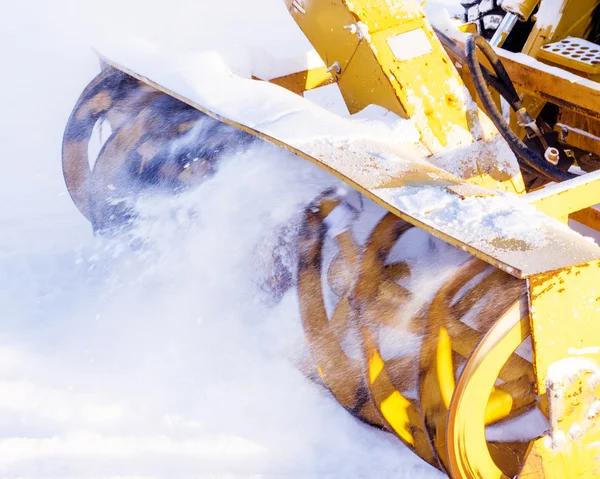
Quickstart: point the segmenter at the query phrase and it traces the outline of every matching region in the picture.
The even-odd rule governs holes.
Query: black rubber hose
[[[486,79],[490,80],[492,74],[486,69],[484,74],[477,58],[477,48],[479,48],[489,61],[496,74],[495,80],[489,81],[509,103],[516,112],[522,108],[522,104],[509,76],[496,53],[486,40],[478,35],[469,35],[466,44],[466,60],[472,76],[475,88],[480,98],[486,112],[518,158],[531,169],[553,181],[559,182],[574,178],[576,176],[564,171],[549,163],[535,151],[527,146],[511,129],[497,108],[487,86]]]
[[[484,79],[488,85],[492,86],[503,98],[511,98],[511,93],[510,89],[506,88],[503,82],[486,68],[480,65],[481,67]]]

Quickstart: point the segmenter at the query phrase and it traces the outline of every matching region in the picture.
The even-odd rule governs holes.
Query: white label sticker
[[[433,50],[431,44],[424,31],[421,28],[387,38],[388,44],[397,60],[403,61],[413,59],[432,52]]]

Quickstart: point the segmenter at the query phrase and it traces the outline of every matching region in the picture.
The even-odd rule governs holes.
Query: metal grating
[[[592,74],[600,74],[600,46],[586,40],[574,37],[568,37],[558,42],[552,43],[543,46],[538,54],[539,58],[561,65],[574,70]]]

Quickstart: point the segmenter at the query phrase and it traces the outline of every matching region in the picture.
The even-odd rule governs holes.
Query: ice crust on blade
[[[375,106],[367,108],[363,114],[350,119],[341,117],[303,99],[286,90],[267,83],[245,79],[233,74],[224,59],[216,51],[183,55],[172,54],[164,58],[173,65],[164,65],[162,71],[180,72],[181,76],[166,75],[164,82],[174,91],[202,105],[210,105],[211,110],[232,120],[242,122],[251,128],[300,149],[317,158],[329,161],[333,167],[371,186],[382,184],[406,171],[417,170],[430,171],[445,174],[428,163],[414,143],[419,134],[413,124]],[[149,56],[145,62],[141,53],[135,60],[147,66],[136,70],[144,75],[146,68],[154,73],[155,56]],[[123,56],[123,52],[119,51],[108,57],[118,58]],[[383,158],[380,151],[387,151]]]
[[[566,447],[569,443],[578,439],[590,429],[597,428],[597,417],[600,412],[600,398],[595,393],[600,382],[600,369],[595,361],[589,358],[572,356],[556,361],[549,366],[546,378],[546,385],[550,393],[549,410],[550,421],[552,428],[546,437],[546,445],[549,449],[560,450]],[[584,391],[577,405],[573,408],[573,399],[569,390],[575,383],[579,392]],[[567,431],[563,430],[564,426],[562,421],[565,414],[572,416],[578,412],[580,417],[573,417],[574,421]],[[565,406],[572,410],[565,410]]]
[[[302,150],[314,157],[330,163],[334,168],[370,187],[380,185],[405,172],[418,170],[444,176],[444,172],[423,159],[423,152],[414,144],[419,135],[414,124],[376,106],[369,107],[352,118],[342,118],[283,89],[270,84],[241,78],[233,74],[224,59],[216,51],[183,55],[171,54],[165,56],[162,72],[177,72],[182,74],[175,76],[167,74],[157,80],[187,98],[191,98],[200,105],[210,105],[211,110],[232,120],[242,122],[251,128]],[[154,55],[145,58],[141,52],[135,60],[141,67],[135,71],[155,79],[156,69],[151,67],[157,62]],[[108,57],[125,59],[122,51],[116,52]]]
[[[451,78],[446,81],[448,92],[454,95],[463,106],[462,111],[470,119],[469,131],[454,125],[447,131],[448,143],[445,147],[440,147],[440,151],[428,159],[432,164],[461,178],[469,178],[479,173],[481,168],[477,163],[482,160],[494,165],[496,173],[508,178],[520,174],[518,164],[508,144],[497,131],[489,118],[480,110],[464,85],[456,78]],[[428,92],[424,88],[424,93]]]
[[[400,210],[382,191],[399,185],[456,184],[462,182],[458,177],[437,167],[424,157],[421,150],[409,141],[414,135],[414,126],[409,122],[397,121],[398,126],[407,124],[405,137],[399,137],[398,132],[372,122],[355,123],[352,119],[337,116],[276,85],[242,78],[233,74],[228,66],[217,53],[191,53],[186,55],[168,54],[159,57],[114,50],[109,55],[117,65],[126,65],[139,75],[147,77],[159,85],[219,117],[254,131],[261,136],[329,169],[335,170],[340,177],[369,191],[374,197],[389,203],[388,208]],[[486,255],[502,268],[520,277],[526,277],[598,258],[600,249],[577,233],[567,229],[556,220],[548,219],[539,235],[548,237],[547,243],[534,242],[529,238],[490,237],[475,244],[480,253]],[[472,238],[450,223],[440,222],[437,226],[448,227],[448,232],[441,229],[439,234],[462,243],[464,248],[470,249]],[[481,228],[478,237],[492,229]],[[521,210],[517,208],[514,215],[517,222]],[[494,153],[493,141],[489,153]]]
[[[597,376],[600,381],[600,369],[596,363],[589,358],[581,357],[570,357],[552,363],[548,369],[546,382],[548,387],[553,388],[554,385],[559,385],[566,381],[573,381],[583,372],[587,371],[592,372],[597,375]]]
[[[431,226],[447,232],[458,238],[465,237],[474,245],[481,245],[495,238],[508,241],[520,242],[523,248],[539,248],[547,243],[543,227],[549,223],[548,218],[538,212],[532,207],[507,194],[497,194],[484,197],[474,196],[463,199],[459,196],[450,192],[443,186],[409,186],[400,188],[380,190],[382,196],[405,212]]]
[[[507,177],[512,177],[518,173],[513,162],[510,160],[513,154],[510,148],[500,135],[498,135],[490,139],[479,141],[478,144],[465,147],[465,143],[457,143],[454,149],[450,148],[429,158],[429,161],[434,165],[459,177],[468,177],[479,171],[477,161],[482,158],[493,158],[496,162],[496,166],[498,174],[503,174]]]
[[[236,118],[253,118],[249,126],[291,144],[297,143],[301,144],[316,140],[327,139],[333,142],[351,139],[367,139],[393,145],[404,142],[409,143],[415,138],[415,128],[411,123],[390,113],[396,119],[387,121],[387,125],[382,121],[365,121],[371,112],[380,119],[384,114],[379,107],[371,107],[365,114],[357,117],[362,121],[348,121],[316,105],[306,102],[301,98],[286,90],[269,84],[245,80],[232,74],[229,66],[217,52],[193,53],[183,56],[173,55],[176,59],[173,70],[182,73],[185,85],[180,85],[200,104],[207,104],[216,109],[216,113],[231,115]],[[410,145],[406,145],[409,150],[415,148]],[[318,125],[317,129],[308,127]]]

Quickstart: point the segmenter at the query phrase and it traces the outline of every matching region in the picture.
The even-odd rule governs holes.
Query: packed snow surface
[[[272,65],[288,70],[297,60],[310,62],[309,48],[280,2],[123,0],[6,2],[0,18],[0,53],[3,63],[0,126],[0,312],[0,476],[7,477],[105,478],[178,477],[435,477],[439,474],[406,450],[395,437],[358,423],[323,390],[306,379],[296,366],[303,341],[296,295],[290,291],[276,307],[269,304],[259,286],[258,250],[275,228],[296,219],[301,206],[325,187],[338,184],[328,174],[293,156],[265,144],[226,160],[217,175],[205,187],[177,198],[143,198],[139,204],[140,217],[128,239],[94,237],[86,220],[79,214],[66,192],[59,163],[62,130],[80,92],[99,69],[90,47],[99,38],[111,38],[115,43],[153,45],[174,49],[215,48],[243,69],[248,61],[266,77],[277,74]]]

